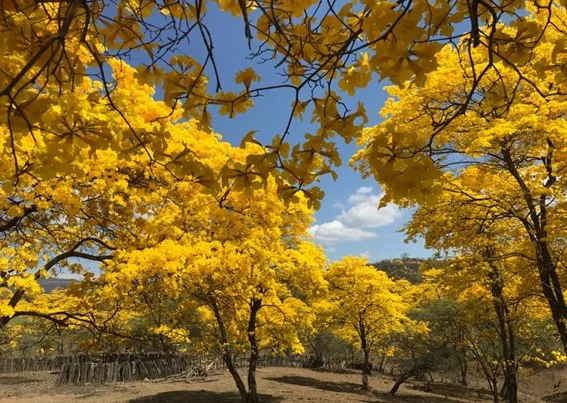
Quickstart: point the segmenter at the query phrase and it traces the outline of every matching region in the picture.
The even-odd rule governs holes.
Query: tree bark
[[[359,321],[359,333],[361,341],[361,346],[364,356],[364,360],[362,370],[362,390],[370,390],[369,381],[369,376],[371,375],[370,364],[370,347],[367,341],[366,328],[362,319],[362,316],[360,316]]]
[[[248,394],[244,382],[238,373],[234,364],[233,358],[228,343],[228,339],[223,321],[215,299],[212,297],[210,305],[212,309],[219,328],[220,339],[222,346],[222,357],[230,373],[234,380],[243,402],[246,402],[248,398]]]
[[[251,349],[249,362],[248,375],[248,392],[247,403],[259,403],[259,398],[257,393],[256,372],[259,354],[258,345],[256,335],[256,324],[257,314],[262,305],[262,299],[253,299],[250,304],[251,309],[248,327],[248,339]]]
[[[491,389],[493,396],[493,401],[494,403],[498,403],[499,402],[498,387],[498,383],[496,375],[495,375],[488,381],[491,382]]]
[[[536,247],[536,256],[538,264],[539,275],[542,291],[550,307],[551,313],[563,346],[565,352],[567,353],[567,327],[564,321],[567,317],[566,313],[567,309],[561,287],[547,242],[543,241],[538,241]]]
[[[463,360],[459,360],[459,367],[461,380],[460,381],[463,386],[468,386],[468,382],[467,378],[468,372],[468,361],[465,356],[461,359]]]
[[[501,273],[494,263],[489,261],[489,266],[491,270],[489,274],[490,287],[495,311],[497,315],[498,325],[502,348],[502,356],[504,360],[504,376],[503,395],[507,402],[512,403],[517,403],[517,363],[516,363],[514,331],[509,309],[503,293],[504,287],[504,280]],[[487,259],[491,259],[492,255],[489,250],[486,255]]]
[[[241,396],[241,400],[244,402],[247,401],[248,394],[244,383],[242,379],[238,373],[232,359],[232,355],[229,351],[223,354],[223,359],[228,368],[229,372],[233,378]]]
[[[414,371],[413,368],[411,370],[400,375],[396,381],[390,392],[391,395],[394,396],[396,392],[397,392],[400,386],[412,376]]]
[[[460,365],[460,371],[461,379],[460,381],[463,386],[467,387],[468,385],[467,374],[468,376],[468,364],[466,361]]]
[[[377,371],[381,374],[385,373],[384,372],[384,366],[386,359],[386,354],[382,354],[380,360],[379,365]]]
[[[369,381],[369,376],[371,376],[370,362],[369,357],[370,357],[370,353],[368,349],[364,349],[364,361],[362,371],[362,388],[365,390],[370,390]]]
[[[567,307],[561,285],[559,281],[547,238],[547,205],[549,201],[546,195],[541,195],[537,200],[520,174],[517,166],[512,157],[510,146],[501,148],[502,156],[508,170],[520,187],[524,201],[528,211],[528,218],[520,218],[530,240],[534,246],[541,288],[550,308],[554,322],[565,352],[567,353],[567,326],[564,322],[567,317]],[[544,186],[550,189],[556,181],[552,167],[553,145],[548,138],[548,153],[545,160],[548,176]]]

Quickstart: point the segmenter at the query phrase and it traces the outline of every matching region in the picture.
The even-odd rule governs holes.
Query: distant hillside
[[[376,268],[387,273],[389,277],[395,280],[404,279],[414,284],[417,284],[423,281],[423,279],[419,270],[420,266],[425,263],[432,265],[436,262],[432,259],[416,258],[404,257],[402,258],[381,260],[372,264]]]
[[[43,278],[38,280],[39,284],[43,287],[46,293],[50,293],[59,288],[64,289],[69,287],[73,283],[77,280],[68,279],[52,278],[45,279]]]

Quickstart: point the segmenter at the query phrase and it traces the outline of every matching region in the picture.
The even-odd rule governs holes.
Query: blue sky
[[[329,175],[319,184],[326,194],[311,231],[316,242],[323,245],[329,258],[334,260],[348,254],[368,256],[370,261],[398,257],[404,253],[417,257],[431,256],[431,252],[424,249],[422,242],[404,244],[404,234],[397,231],[410,218],[411,212],[392,205],[378,211],[377,207],[381,194],[379,186],[371,179],[364,180],[348,166],[348,161],[357,148],[354,144],[345,145],[340,141],[340,150],[343,164],[338,170],[338,180],[334,182]],[[213,36],[215,55],[224,90],[239,92],[243,88],[232,81],[237,72],[247,67],[253,67],[262,78],[260,85],[281,83],[281,78],[275,73],[272,65],[259,65],[256,61],[247,59],[250,52],[245,38],[242,20],[212,8],[210,4],[205,21]],[[267,141],[284,130],[294,94],[292,90],[278,89],[255,99],[255,107],[245,114],[230,118],[213,115],[213,128],[226,140],[237,145],[249,130],[258,130],[256,137],[261,141]],[[380,118],[378,113],[387,98],[376,76],[368,88],[356,94],[355,100],[361,100],[366,106],[370,126],[378,123]],[[306,121],[294,121],[291,128],[290,141],[299,141],[305,133],[317,129]],[[203,51],[202,45],[195,40],[189,44],[188,53],[194,57]]]
[[[398,230],[411,218],[411,212],[390,205],[383,209],[377,209],[382,190],[373,179],[363,180],[360,175],[348,166],[348,161],[356,150],[355,144],[345,144],[337,137],[343,165],[337,168],[338,178],[335,182],[330,175],[323,177],[319,186],[326,192],[321,208],[315,215],[315,222],[311,228],[315,241],[324,247],[327,257],[331,260],[337,260],[346,255],[366,256],[372,262],[384,259],[400,257],[404,252],[413,257],[428,257],[433,254],[424,248],[423,242],[404,243],[405,235]],[[213,3],[207,3],[208,10],[204,21],[210,29],[214,44],[214,52],[224,91],[240,92],[243,85],[233,83],[237,72],[247,67],[253,67],[262,78],[260,85],[281,84],[282,80],[275,72],[273,65],[261,64],[249,59],[250,54],[241,19],[219,11]],[[214,130],[222,135],[224,140],[238,146],[245,134],[252,130],[258,130],[255,137],[268,144],[275,134],[281,134],[286,125],[294,95],[293,90],[279,89],[264,94],[261,98],[254,98],[255,106],[246,113],[232,118],[217,115],[212,108]],[[386,99],[382,84],[376,76],[368,88],[358,91],[355,98],[350,99],[350,104],[356,107],[356,101],[362,101],[366,108],[370,125],[376,125],[380,120],[379,112]],[[301,140],[306,132],[314,132],[317,128],[310,124],[307,113],[305,121],[294,120],[288,140],[292,142]],[[182,50],[197,60],[204,60],[205,50],[199,38],[194,36],[188,44],[184,45]],[[75,278],[81,277],[62,269],[58,277]],[[215,86],[212,71],[208,71],[210,90],[214,91]],[[137,55],[129,62],[138,63],[148,60]],[[87,263],[87,267],[96,272],[98,265]],[[156,87],[156,98],[163,93]]]

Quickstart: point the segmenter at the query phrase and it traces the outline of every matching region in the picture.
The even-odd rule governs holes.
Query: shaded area
[[[354,393],[363,393],[361,384],[349,382],[337,382],[323,381],[315,378],[299,376],[282,376],[280,377],[265,378],[266,380],[278,382],[287,384],[305,386],[333,392]]]
[[[412,385],[411,388],[424,392],[447,396],[458,397],[462,399],[470,399],[472,400],[481,398],[483,399],[492,400],[492,394],[488,391],[484,389],[476,389],[456,384],[439,383],[431,382],[430,383],[419,385]]]
[[[453,399],[448,396],[439,396],[431,395],[426,397],[422,396],[412,396],[397,394],[394,396],[386,392],[372,391],[363,391],[361,384],[349,382],[336,382],[324,381],[314,378],[298,376],[283,376],[279,377],[265,378],[266,380],[294,385],[310,387],[333,392],[352,393],[376,397],[382,402],[412,402],[410,403],[420,402],[437,403],[462,401],[458,399]]]
[[[30,383],[36,383],[44,381],[41,379],[37,379],[24,376],[0,376],[0,384],[5,385],[14,385]]]
[[[561,393],[557,393],[549,395],[544,397],[543,400],[547,402],[567,402],[567,392],[559,392]]]
[[[172,391],[159,393],[155,395],[142,397],[129,400],[130,403],[185,403],[189,402],[194,403],[209,403],[213,402],[218,403],[237,403],[241,402],[240,396],[238,393],[230,392],[215,392],[203,390],[199,391]],[[270,403],[283,402],[282,398],[261,394],[259,395],[261,403]]]

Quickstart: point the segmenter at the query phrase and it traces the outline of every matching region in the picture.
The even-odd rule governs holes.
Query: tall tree
[[[200,321],[200,333],[194,343],[217,353],[224,361],[234,380],[244,402],[255,402],[259,400],[256,379],[256,373],[261,351],[276,354],[304,351],[302,336],[312,333],[315,316],[310,305],[323,296],[326,288],[323,276],[325,258],[321,249],[305,239],[311,218],[311,210],[307,208],[305,199],[287,206],[277,197],[276,186],[273,180],[267,190],[256,189],[253,197],[243,191],[235,190],[235,183],[223,192],[222,205],[211,193],[201,200],[200,211],[205,211],[204,216],[192,216],[192,229],[184,233],[173,221],[171,231],[179,233],[179,238],[164,241],[152,248],[121,253],[108,266],[100,280],[104,287],[102,292],[109,301],[127,294],[134,302],[151,286],[153,290],[159,289],[171,301],[178,301],[176,316],[183,317],[183,312],[190,306],[196,307],[197,316],[191,319]],[[193,189],[178,187],[171,197],[185,203],[196,197]],[[238,354],[245,351],[249,354],[246,380],[237,372]],[[246,158],[244,150],[234,150],[232,158],[237,160]],[[177,321],[177,330],[187,330],[192,324]]]
[[[368,377],[371,373],[371,363],[370,359],[372,351],[380,348],[382,343],[386,341],[388,335],[394,332],[403,330],[403,325],[409,305],[400,294],[396,293],[396,284],[383,272],[376,270],[373,266],[369,265],[366,259],[348,256],[342,260],[331,265],[326,275],[330,290],[329,299],[335,306],[333,318],[336,324],[336,332],[342,338],[360,348],[363,354],[362,387],[366,390],[370,389]]]
[[[56,273],[63,267],[82,274],[86,271],[80,264],[89,261],[92,267],[109,261],[117,250],[138,249],[153,245],[175,234],[168,232],[167,221],[176,218],[182,231],[190,226],[189,216],[196,209],[175,210],[167,197],[167,185],[178,177],[179,185],[202,190],[199,173],[205,171],[215,155],[222,155],[230,146],[219,141],[215,135],[200,131],[190,122],[180,123],[181,111],[173,113],[161,102],[153,101],[151,88],[140,84],[133,77],[135,71],[126,65],[118,62],[112,64],[117,85],[114,89],[115,101],[127,108],[131,126],[141,131],[158,130],[168,133],[169,141],[159,153],[163,165],[155,165],[145,151],[131,143],[128,135],[120,136],[130,130],[118,112],[108,110],[106,101],[100,98],[100,87],[87,79],[72,92],[60,96],[58,105],[46,105],[41,124],[46,131],[65,137],[67,146],[62,148],[38,133],[33,137],[11,136],[13,148],[0,146],[1,185],[0,196],[0,286],[7,292],[0,302],[0,328],[7,324],[25,294],[30,297],[42,292],[37,280]],[[100,135],[108,142],[120,141],[130,150],[127,158],[111,147],[90,148],[88,144]],[[201,143],[200,153],[187,156],[186,148],[192,140]],[[14,178],[12,168],[16,159],[23,172]],[[207,162],[191,164],[201,158]]]
[[[561,93],[564,85],[553,82],[556,76],[542,75],[540,67],[558,57],[555,42],[560,35],[548,30],[541,40],[549,45],[539,49],[534,56],[538,61],[517,69],[500,60],[494,60],[486,52],[471,49],[470,54],[464,54],[468,44],[462,42],[459,52],[446,47],[438,56],[439,70],[429,74],[422,88],[407,84],[404,88],[390,88],[391,98],[383,110],[384,122],[366,130],[363,149],[354,159],[364,173],[374,175],[386,188],[385,202],[394,200],[403,205],[433,206],[436,202],[453,203],[453,211],[445,210],[449,220],[461,220],[475,234],[487,228],[502,237],[512,239],[518,255],[535,264],[541,293],[545,296],[564,347],[567,351],[566,307],[560,269],[562,245],[564,237],[565,181],[562,175],[566,163],[564,130],[566,123],[563,118],[567,100]],[[466,101],[468,112],[455,118],[449,117],[451,109]],[[497,71],[487,71],[479,82],[475,82],[478,66],[492,65]],[[452,233],[437,225],[433,237],[451,239]],[[556,88],[557,94],[550,99],[538,90],[538,86]],[[476,213],[469,219],[458,211],[459,206],[474,208]],[[508,35],[520,35],[520,28],[507,30]],[[532,19],[534,26],[544,23],[539,19]],[[469,55],[475,60],[474,65],[468,62]],[[475,89],[471,96],[467,95],[470,88]]]

